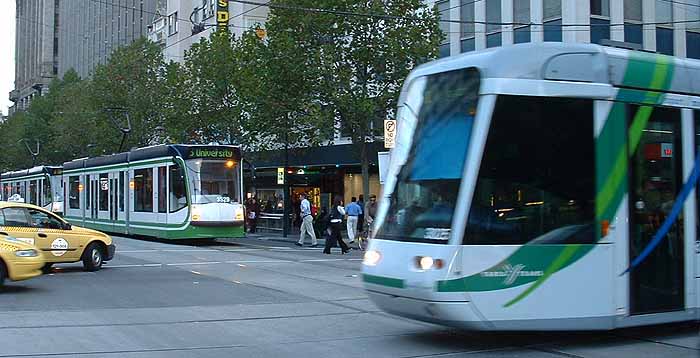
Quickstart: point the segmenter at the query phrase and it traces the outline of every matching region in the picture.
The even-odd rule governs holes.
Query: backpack
[[[336,206],[332,208],[329,215],[329,221],[335,219],[341,219],[343,218],[340,212],[338,211],[337,206]]]

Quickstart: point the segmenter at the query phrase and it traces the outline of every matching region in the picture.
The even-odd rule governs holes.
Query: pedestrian
[[[364,212],[368,229],[368,231],[370,230],[373,223],[376,217],[377,213],[377,206],[376,195],[372,194],[371,196],[370,194],[370,201],[366,204]]]
[[[348,216],[347,225],[347,229],[349,241],[349,245],[350,244],[354,243],[357,232],[358,222],[358,218],[362,213],[362,208],[358,205],[356,197],[352,197],[351,202],[345,209]]]
[[[255,197],[252,197],[249,201],[247,208],[247,212],[250,231],[249,229],[249,233],[255,233],[257,226],[257,222],[260,210],[259,206]]]
[[[329,224],[330,236],[327,237],[323,253],[326,254],[331,254],[330,249],[336,245],[336,243],[340,246],[343,254],[349,252],[350,248],[343,242],[341,235],[342,219],[345,215],[345,211],[343,207],[343,203],[341,197],[335,197],[334,204],[330,209],[329,218]]]
[[[358,204],[362,210],[358,217],[357,232],[359,235],[363,235],[364,224],[365,218],[365,208],[364,195],[360,193],[358,201]]]
[[[314,231],[313,224],[313,217],[311,213],[311,206],[306,193],[302,193],[300,196],[300,209],[299,214],[301,217],[300,238],[296,245],[299,246],[303,246],[303,245],[307,231],[311,237],[312,243],[311,247],[317,247],[317,239]]]

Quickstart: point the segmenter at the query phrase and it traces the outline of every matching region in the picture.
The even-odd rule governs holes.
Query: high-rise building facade
[[[46,91],[50,82],[55,76],[57,72],[58,51],[57,40],[59,25],[58,12],[59,0],[16,0],[16,40],[15,77],[15,88],[10,94],[10,100],[15,103],[10,109],[10,113],[26,109],[34,96],[40,95]]]
[[[69,69],[74,69],[82,78],[89,77],[96,66],[107,62],[112,52],[121,46],[125,46],[139,39],[148,35],[148,29],[155,13],[157,0],[61,0],[59,8],[59,16],[61,23],[58,41],[59,46],[58,67],[58,76],[62,77]]]
[[[160,16],[154,17],[150,37],[153,41],[160,42],[163,46],[165,59],[180,62],[184,59],[185,51],[204,37],[209,37],[215,31],[217,0],[160,0],[158,11]],[[229,0],[229,30],[238,37],[245,31],[256,26],[264,27],[269,11],[268,6],[247,4]],[[267,0],[260,0],[259,4],[265,4]],[[195,27],[200,27],[199,31]]]
[[[443,20],[453,20],[449,22],[441,22],[441,28],[446,35],[440,50],[441,57],[477,50],[526,42],[541,42],[552,41],[582,43],[601,43],[606,39],[635,45],[644,50],[682,57],[700,58],[700,0],[486,0],[432,0]]]

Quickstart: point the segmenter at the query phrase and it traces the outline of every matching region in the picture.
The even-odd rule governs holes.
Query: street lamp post
[[[289,218],[291,202],[290,197],[290,190],[288,179],[289,155],[288,151],[289,147],[288,133],[289,129],[288,124],[288,113],[285,118],[286,118],[285,141],[285,153],[284,176],[284,199],[283,222],[283,237],[287,237],[290,231],[290,226]]]

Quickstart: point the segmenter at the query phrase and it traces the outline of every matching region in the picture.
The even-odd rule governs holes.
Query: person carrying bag
[[[324,254],[330,254],[331,247],[335,247],[337,243],[341,248],[343,255],[351,250],[350,249],[341,238],[342,221],[345,214],[342,199],[339,197],[335,197],[334,204],[329,213],[329,224],[330,236],[326,237],[326,240],[324,250]]]

